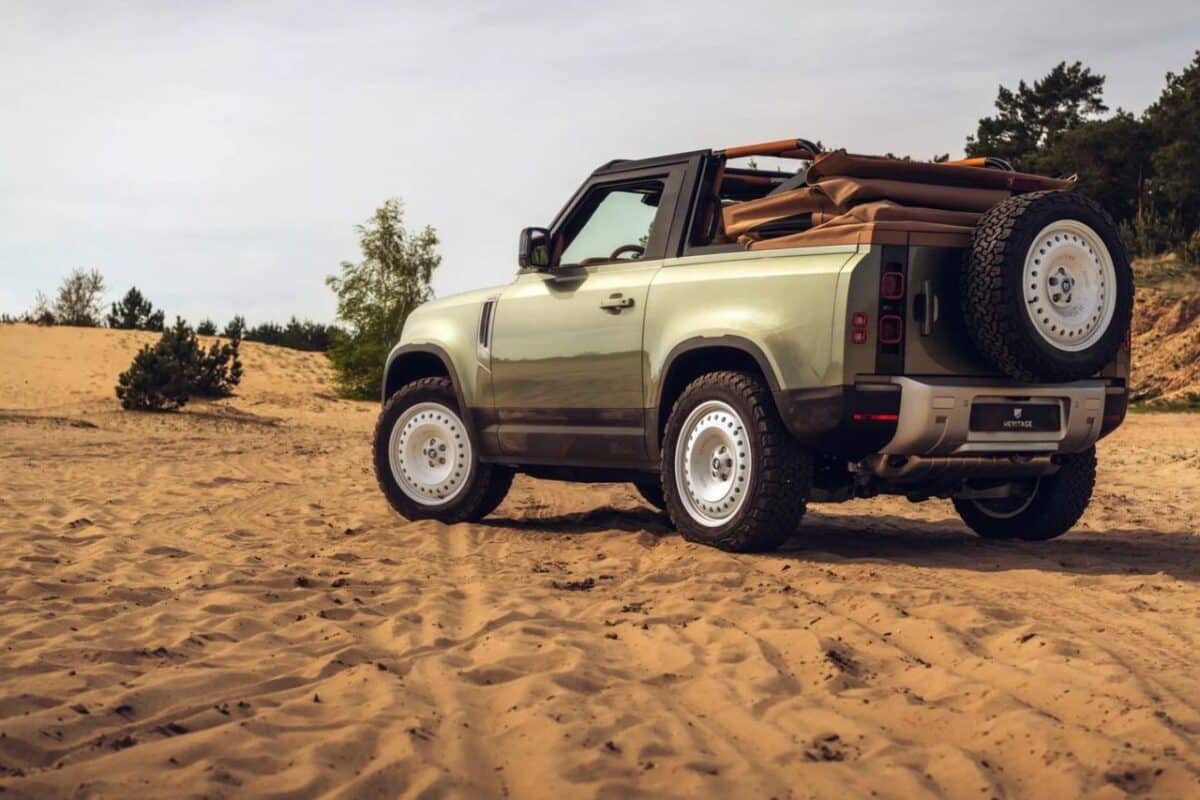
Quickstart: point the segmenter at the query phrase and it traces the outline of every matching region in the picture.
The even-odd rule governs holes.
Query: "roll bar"
[[[726,148],[722,151],[716,151],[715,155],[723,155],[726,159],[750,156],[768,156],[811,160],[822,150],[818,145],[806,139],[800,138],[794,138]]]

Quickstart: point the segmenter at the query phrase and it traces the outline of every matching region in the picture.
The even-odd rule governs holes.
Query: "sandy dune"
[[[111,387],[145,334],[0,325],[0,786],[4,797],[570,797],[834,797],[1197,796],[1200,792],[1200,536],[1200,430],[1195,416],[1138,416],[1102,446],[1102,490],[1077,534],[1046,544],[990,544],[967,535],[946,504],[883,500],[817,508],[784,553],[765,557],[730,555],[687,544],[623,485],[581,487],[521,480],[494,518],[481,525],[408,524],[391,513],[375,487],[367,452],[375,406],[334,400],[322,357],[247,344],[242,396],[165,416],[119,412]]]

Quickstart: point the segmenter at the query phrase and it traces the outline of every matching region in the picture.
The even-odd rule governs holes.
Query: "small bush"
[[[194,333],[184,320],[178,317],[174,325],[163,332],[162,337],[152,346],[147,344],[137,354],[129,369],[119,375],[116,394],[126,410],[165,411],[181,408],[192,396],[221,397],[230,395],[241,380],[242,370],[239,354],[239,341],[215,342],[206,350],[201,346]]]
[[[1189,267],[1200,267],[1200,229],[1197,229],[1186,239],[1179,244],[1175,251],[1178,258],[1185,265]]]
[[[189,384],[185,373],[178,361],[156,346],[145,345],[136,355],[129,369],[119,376],[116,393],[124,409],[144,411],[167,411],[182,407],[189,399]]]
[[[216,323],[212,320],[207,318],[200,321],[196,327],[196,332],[198,335],[209,336],[215,336],[217,333],[217,328]]]
[[[234,339],[225,343],[218,341],[213,343],[207,351],[200,354],[193,383],[193,390],[196,395],[204,397],[223,397],[231,395],[234,389],[240,382],[242,371],[239,352],[240,340]]]
[[[1150,210],[1138,214],[1131,220],[1120,223],[1120,236],[1128,252],[1135,257],[1153,257],[1169,251],[1178,239],[1175,219],[1162,216]]]

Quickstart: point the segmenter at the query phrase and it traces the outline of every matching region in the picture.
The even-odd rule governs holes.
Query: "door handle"
[[[614,293],[601,301],[599,308],[616,313],[623,309],[634,307],[635,302],[632,297],[626,297],[619,293]]]

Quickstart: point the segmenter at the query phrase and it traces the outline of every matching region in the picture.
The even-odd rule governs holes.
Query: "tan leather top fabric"
[[[868,222],[921,222],[955,226],[971,230],[977,225],[982,216],[982,212],[970,211],[957,211],[901,205],[892,201],[884,200],[855,206],[847,212],[833,216],[826,212],[818,212],[813,214],[813,225],[832,225]]]
[[[776,249],[807,246],[846,244],[886,244],[961,247],[969,246],[972,229],[959,226],[907,221],[884,221],[818,227],[802,232],[765,240],[755,240],[746,236],[738,239],[742,246],[752,250]]]
[[[757,199],[736,203],[726,206],[723,211],[725,233],[731,237],[739,236],[765,224],[799,214],[821,211],[835,211],[840,209],[820,187],[809,186]]]
[[[807,174],[808,186],[726,206],[723,213],[725,233],[750,249],[768,249],[822,244],[911,243],[913,236],[935,239],[948,246],[965,246],[983,213],[1019,191],[1072,188],[1074,182],[963,164],[932,164],[850,155],[840,151],[819,155]],[[765,240],[754,231],[770,223],[811,214],[810,229]]]
[[[1032,191],[1055,189],[1069,189],[1074,185],[1074,181],[955,163],[928,163],[872,156],[853,155],[841,150],[818,155],[808,172],[810,182],[816,182],[826,177],[837,176],[886,179],[951,186],[964,186],[985,189]]]

